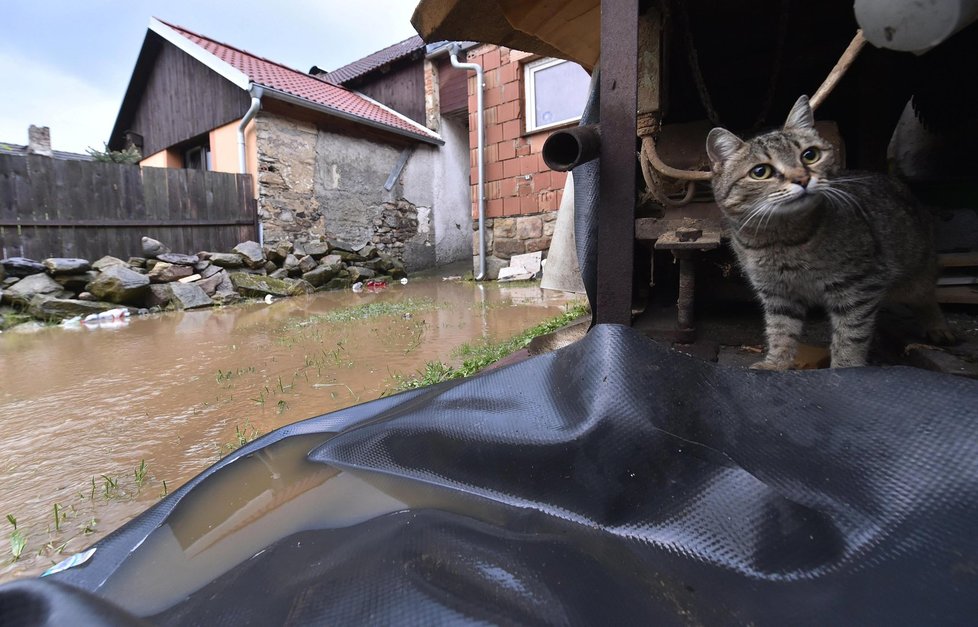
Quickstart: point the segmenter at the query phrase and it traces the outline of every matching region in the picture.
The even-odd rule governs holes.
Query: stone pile
[[[106,256],[94,262],[73,258],[49,258],[40,262],[20,257],[0,259],[0,305],[27,313],[36,318],[52,321],[106,311],[122,305],[138,310],[191,309],[227,304],[246,298],[283,297],[344,288],[366,280],[391,281],[407,276],[403,263],[369,244],[357,250],[341,241],[325,240],[296,244],[286,241],[264,246],[252,241],[240,243],[230,252],[174,253],[159,241],[144,236],[142,240],[143,256],[123,259]]]

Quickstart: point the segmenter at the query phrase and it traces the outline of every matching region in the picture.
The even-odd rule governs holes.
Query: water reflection
[[[20,561],[0,570],[0,580],[40,571],[100,538],[220,458],[250,429],[268,432],[280,426],[381,396],[396,374],[410,375],[432,360],[454,361],[453,348],[483,338],[504,339],[558,313],[574,297],[540,289],[442,281],[436,278],[397,285],[378,293],[338,292],[232,307],[137,318],[118,328],[44,329],[32,334],[0,334],[0,412],[4,426],[0,474],[0,515],[14,514],[29,543]],[[400,312],[354,320],[328,318],[337,311],[370,304]],[[137,481],[139,460],[146,460],[145,474]],[[55,503],[61,512],[55,524]]]

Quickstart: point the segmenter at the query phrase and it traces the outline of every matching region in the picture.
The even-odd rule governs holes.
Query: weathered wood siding
[[[191,139],[218,127],[243,117],[250,104],[250,98],[246,92],[220,76],[192,57],[155,35],[150,35],[158,39],[159,48],[151,70],[147,73],[144,90],[126,129],[139,133],[143,138],[143,155],[148,156],[169,147]]]
[[[438,59],[439,91],[439,98],[441,114],[446,116],[461,113],[468,114],[468,101],[467,72],[453,67],[448,57]]]
[[[78,257],[93,260],[107,254],[123,258],[141,255],[141,236],[150,236],[163,242],[176,252],[191,253],[203,250],[227,251],[240,242],[256,238],[256,207],[250,175],[179,169],[143,168],[133,165],[51,159],[47,157],[0,155],[0,257],[22,256],[38,260],[53,256]]]
[[[425,125],[424,80],[423,60],[416,60],[381,75],[371,75],[367,82],[351,84],[351,88],[356,90],[421,124]]]

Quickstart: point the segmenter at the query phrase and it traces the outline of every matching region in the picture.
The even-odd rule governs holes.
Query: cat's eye
[[[811,164],[817,162],[821,156],[821,153],[819,149],[815,147],[809,147],[801,153],[801,159],[804,164]]]
[[[770,178],[774,171],[772,166],[768,164],[760,164],[753,167],[749,172],[750,177],[756,180],[762,180]]]

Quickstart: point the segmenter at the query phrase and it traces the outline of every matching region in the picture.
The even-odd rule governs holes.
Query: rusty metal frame
[[[601,49],[600,112],[601,136],[597,239],[597,269],[596,322],[631,325],[631,311],[635,232],[636,121],[638,65],[638,0],[615,0],[602,2],[601,21]]]

